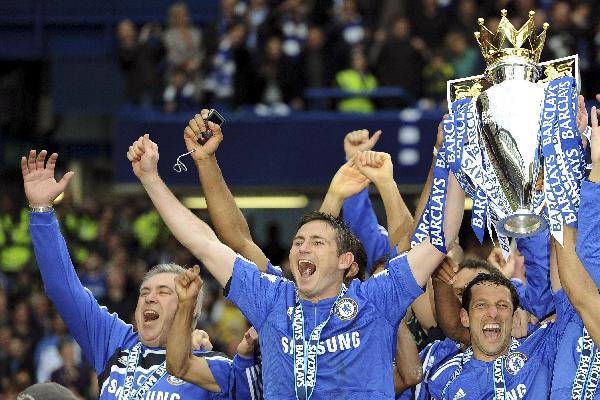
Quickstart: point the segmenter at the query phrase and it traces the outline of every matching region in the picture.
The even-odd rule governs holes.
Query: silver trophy
[[[448,82],[448,101],[450,110],[455,101],[471,98],[477,121],[477,143],[469,143],[469,138],[465,139],[465,146],[475,146],[482,150],[481,167],[488,182],[487,186],[498,189],[491,200],[488,218],[492,219],[498,233],[505,236],[518,237],[534,235],[547,227],[547,217],[543,216],[540,198],[544,199],[544,166],[540,136],[541,117],[544,106],[546,85],[555,79],[567,76],[578,78],[578,56],[538,63],[549,24],[544,24],[542,32],[537,36],[533,17],[535,12],[530,12],[528,21],[517,31],[506,17],[506,10],[502,10],[502,18],[495,34],[485,27],[483,19],[479,18],[480,32],[475,33],[487,65],[484,74]],[[470,186],[470,193],[485,184],[469,178],[462,186]]]

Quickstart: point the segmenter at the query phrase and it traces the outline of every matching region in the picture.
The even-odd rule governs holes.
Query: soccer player
[[[347,287],[343,285],[344,276],[358,254],[358,242],[346,226],[337,219],[323,214],[310,214],[301,221],[290,252],[290,264],[297,284],[272,275],[260,273],[255,265],[240,257],[218,240],[213,231],[179,202],[160,178],[157,171],[158,148],[147,136],[142,139],[144,152],[140,160],[140,180],[165,222],[176,238],[196,256],[225,288],[228,298],[239,307],[259,333],[263,362],[264,391],[267,398],[307,398],[314,394],[315,399],[329,397],[360,399],[394,398],[391,370],[395,330],[407,307],[422,292],[421,288],[444,256],[427,240],[404,255],[392,260],[387,270],[363,283],[355,280]],[[444,227],[446,243],[455,241],[462,216],[464,194],[452,175],[448,185]],[[209,121],[208,128],[214,132],[221,128]],[[207,128],[201,125],[196,137]],[[190,312],[181,308],[177,312]]]
[[[463,294],[460,315],[462,324],[469,329],[472,346],[464,352],[452,358],[431,374],[427,388],[434,399],[483,398],[530,398],[535,399],[548,397],[558,340],[563,333],[567,324],[574,312],[560,284],[557,274],[556,261],[550,268],[552,287],[557,312],[556,323],[547,325],[543,325],[523,341],[519,341],[511,336],[514,312],[519,306],[518,294],[509,279],[497,274],[480,274],[468,284]]]
[[[591,152],[593,166],[588,179],[582,182],[580,207],[578,217],[578,230],[569,227],[565,227],[562,247],[556,244],[560,277],[565,291],[577,312],[573,315],[559,343],[552,384],[551,399],[600,399],[600,390],[598,386],[600,378],[600,352],[598,348],[600,341],[600,321],[599,314],[600,306],[599,277],[600,265],[598,261],[600,250],[598,239],[598,218],[600,186],[600,133],[596,108],[592,107],[592,130]],[[576,247],[577,257],[571,250]]]
[[[137,330],[100,306],[89,290],[83,287],[76,274],[52,207],[52,202],[66,187],[74,172],[69,172],[58,182],[53,178],[57,154],[52,154],[46,163],[47,152],[43,150],[37,155],[33,149],[27,158],[23,156],[21,163],[25,192],[31,208],[30,229],[36,256],[46,293],[52,301],[88,360],[94,368],[98,376],[101,399],[175,398],[182,399],[203,399],[228,397],[231,387],[235,386],[241,398],[251,398],[245,370],[254,366],[241,356],[232,362],[219,353],[198,351],[197,355],[203,357],[210,370],[202,384],[203,388],[185,382],[167,373],[165,359],[165,344],[178,304],[174,278],[186,270],[176,264],[163,264],[153,267],[146,275],[141,285],[135,315]],[[202,298],[197,296],[194,306],[194,316],[200,316]]]

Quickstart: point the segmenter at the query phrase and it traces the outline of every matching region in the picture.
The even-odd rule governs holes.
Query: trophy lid
[[[478,22],[480,27],[480,31],[474,34],[477,41],[480,47],[487,66],[485,74],[489,75],[491,71],[503,65],[515,63],[516,61],[536,67],[540,59],[546,36],[546,33],[549,26],[547,22],[543,24],[543,28],[539,35],[536,35],[536,29],[534,20],[535,12],[530,10],[528,19],[518,31],[513,25],[506,16],[507,12],[504,8],[501,12],[501,19],[495,34],[484,26],[484,19],[479,17]]]

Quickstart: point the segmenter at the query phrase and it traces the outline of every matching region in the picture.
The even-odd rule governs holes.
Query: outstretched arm
[[[188,151],[195,150],[191,155],[196,165],[212,223],[217,234],[223,243],[246,258],[256,263],[261,272],[266,272],[268,259],[260,248],[253,240],[246,220],[236,203],[224,179],[216,158],[215,153],[223,138],[223,134],[220,126],[208,121],[208,127],[214,135],[202,144],[197,139],[201,137],[201,133],[206,131],[205,120],[208,116],[208,109],[203,109],[200,114],[196,114],[194,118],[190,120],[184,131],[184,139]]]
[[[358,193],[367,188],[370,182],[357,168],[355,157],[343,164],[333,177],[323,202],[320,208],[319,212],[327,213],[338,217],[345,199]]]
[[[216,235],[208,225],[197,217],[178,200],[158,175],[157,165],[159,157],[158,146],[150,140],[149,136],[145,135],[132,145],[127,155],[132,164],[133,171],[142,184],[163,220],[178,241],[200,260],[224,288],[231,276],[236,255],[234,251],[220,242]]]

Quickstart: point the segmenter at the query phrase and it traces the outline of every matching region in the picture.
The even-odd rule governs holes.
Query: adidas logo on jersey
[[[457,400],[465,397],[466,395],[465,391],[464,391],[461,387],[456,393],[454,397],[453,396],[453,400]]]

